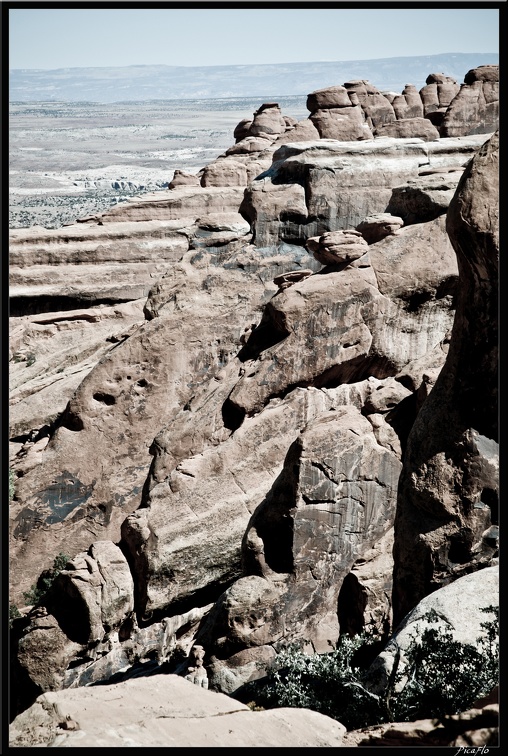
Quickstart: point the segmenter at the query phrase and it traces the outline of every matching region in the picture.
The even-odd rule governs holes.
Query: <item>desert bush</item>
[[[10,604],[9,609],[9,626],[13,626],[12,625],[13,620],[18,618],[22,616],[17,606],[13,604]]]
[[[338,720],[349,729],[355,729],[376,722],[385,721],[382,702],[361,684],[361,670],[353,665],[354,655],[364,646],[373,640],[365,635],[350,636],[344,635],[340,639],[336,650],[325,654],[308,655],[293,646],[280,653],[268,673],[267,685],[260,692],[259,703],[267,708],[282,707],[309,708]]]
[[[443,618],[431,609],[424,617],[430,623],[441,623],[425,628],[420,637],[415,636],[406,652],[406,664],[403,671],[396,675],[393,684],[394,690],[402,681],[403,687],[396,695],[392,689],[389,709],[390,721],[411,721],[423,717],[440,719],[463,711],[472,705],[476,699],[490,692],[498,681],[499,669],[499,620],[497,607],[489,606],[481,610],[494,615],[494,619],[481,624],[487,633],[478,639],[476,646],[455,641],[450,629],[442,625]]]
[[[66,555],[60,552],[54,559],[52,568],[43,572],[39,578],[36,585],[32,585],[29,591],[24,592],[23,596],[28,606],[38,604],[48,591],[52,585],[55,579],[65,567],[70,558]]]
[[[468,709],[477,698],[490,692],[498,682],[499,670],[499,624],[497,607],[489,606],[481,611],[494,614],[494,619],[481,624],[486,633],[478,639],[476,646],[454,640],[450,629],[442,626],[443,619],[432,609],[422,618],[430,624],[418,637],[414,636],[405,653],[405,664],[400,668],[397,657],[389,685],[382,697],[368,691],[362,682],[363,671],[353,665],[355,655],[359,649],[372,642],[367,636],[342,636],[335,651],[326,654],[308,655],[293,646],[279,654],[268,673],[266,684],[259,691],[256,702],[266,708],[283,707],[310,708],[340,721],[349,730],[390,721],[413,721],[420,718],[435,718],[439,720]]]

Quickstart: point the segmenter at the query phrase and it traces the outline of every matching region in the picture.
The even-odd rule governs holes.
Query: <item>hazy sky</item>
[[[499,13],[497,9],[479,8],[420,9],[408,7],[380,8],[296,8],[289,1],[284,8],[193,8],[191,2],[186,9],[167,8],[163,9],[91,8],[31,9],[9,8],[9,48],[10,68],[40,69],[161,64],[179,66],[196,66],[294,62],[359,60],[388,57],[429,55],[452,52],[490,53],[499,51]]]

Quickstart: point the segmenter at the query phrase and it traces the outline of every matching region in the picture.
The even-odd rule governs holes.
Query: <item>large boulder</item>
[[[199,177],[195,174],[190,173],[180,170],[176,169],[173,176],[172,180],[168,183],[168,189],[174,189],[180,186],[200,186],[200,181]]]
[[[414,137],[423,139],[425,141],[433,141],[439,138],[439,132],[428,119],[421,117],[414,117],[412,118],[403,118],[386,123],[382,123],[376,127],[374,133],[376,137],[386,137],[407,138]]]
[[[133,580],[127,561],[118,546],[109,541],[97,541],[90,546],[87,552],[82,552],[69,560],[64,570],[56,577],[52,591],[45,601],[46,608],[58,620],[61,627],[65,628],[68,636],[81,643],[94,645],[102,641],[108,633],[120,630],[125,621],[129,619],[134,609]]]
[[[371,130],[380,124],[395,120],[396,116],[390,100],[373,85],[368,80],[357,80],[344,83],[344,87],[346,90],[352,103],[361,105],[367,124]]]
[[[395,115],[397,119],[405,119],[420,118],[424,116],[423,104],[418,90],[412,85],[408,84],[404,88],[401,94],[394,97],[391,102]],[[388,100],[387,95],[384,93]]]
[[[225,155],[216,159],[205,167],[202,172],[201,179],[201,185],[204,187],[223,187],[234,186],[245,187],[259,175],[270,167],[272,152],[265,150],[261,153]]]
[[[311,114],[310,119],[318,131],[320,138],[325,139],[332,139],[340,141],[352,141],[363,140],[372,138],[372,133],[365,122],[365,118],[362,109],[358,104],[353,106],[338,108],[325,108],[316,110]]]
[[[332,719],[309,709],[280,709],[265,711],[251,711],[248,706],[219,693],[208,691],[176,675],[157,675],[129,680],[112,685],[86,687],[42,694],[31,707],[16,717],[9,727],[9,747],[71,747],[96,748],[119,747],[310,747],[341,747],[345,727]]]
[[[290,142],[301,142],[314,141],[320,138],[319,132],[310,118],[309,118],[298,121],[292,128],[287,129],[285,133],[279,136],[273,144],[274,151],[281,145]]]
[[[372,244],[377,242],[389,235],[396,233],[404,224],[404,220],[396,215],[388,212],[374,214],[366,217],[356,228],[368,244]]]
[[[249,128],[249,135],[254,136],[263,136],[267,135],[271,137],[284,133],[287,125],[283,117],[279,106],[275,103],[267,103],[262,105],[254,114],[253,121]]]
[[[420,96],[423,106],[423,115],[439,128],[449,106],[459,91],[460,87],[456,80],[441,73],[435,73],[429,75],[426,80],[426,84],[420,91]]]
[[[422,169],[417,177],[409,180],[406,184],[394,187],[387,208],[388,212],[401,217],[406,225],[431,221],[435,218],[445,214],[454,195],[460,178],[463,172],[462,168],[456,169],[452,167],[448,170],[432,169],[428,170]]]
[[[342,231],[328,232],[319,237],[307,241],[307,248],[313,252],[315,258],[323,265],[335,265],[341,263],[349,263],[360,258],[366,254],[368,246],[360,231],[351,229]]]
[[[351,104],[347,89],[342,86],[336,86],[314,91],[307,96],[306,107],[312,113],[322,109],[349,108]]]
[[[305,225],[308,216],[304,188],[298,184],[294,183],[285,184],[272,181],[269,176],[263,175],[252,182],[245,191],[244,197],[239,209],[241,214],[248,220],[254,232],[253,241],[260,248],[267,247],[275,241],[283,241],[291,243],[299,238],[301,225]]]

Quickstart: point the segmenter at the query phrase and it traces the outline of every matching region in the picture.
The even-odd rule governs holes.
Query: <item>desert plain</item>
[[[106,210],[129,197],[166,188],[177,168],[195,174],[234,143],[233,129],[244,118],[252,118],[253,113],[265,100],[260,97],[192,100],[164,100],[122,103],[68,102],[11,103],[9,109],[9,228],[24,228],[36,225],[55,228]],[[286,96],[277,100],[284,114],[300,120],[308,115],[304,96]]]

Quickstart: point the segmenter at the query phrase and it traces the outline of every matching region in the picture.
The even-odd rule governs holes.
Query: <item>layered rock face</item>
[[[246,189],[239,211],[250,223],[253,230],[253,242],[261,248],[281,242],[299,243],[324,232],[354,228],[369,215],[385,212],[391,200],[393,190],[399,185],[405,186],[411,181],[418,181],[421,172],[432,170],[445,173],[447,182],[452,181],[452,169],[461,171],[464,163],[472,156],[485,137],[473,137],[446,140],[446,145],[439,141],[427,143],[419,139],[404,139],[392,138],[364,141],[340,142],[332,140],[292,143],[281,147],[274,152],[272,165],[269,170],[257,177]]]
[[[423,406],[409,435],[406,459],[401,477],[396,529],[394,585],[395,617],[398,622],[426,594],[460,574],[480,568],[489,563],[497,551],[499,466],[498,455],[498,334],[497,326],[499,241],[498,170],[499,140],[497,132],[479,151],[464,173],[447,214],[447,229],[458,258],[461,283],[457,295],[457,309],[448,357],[429,399]]]
[[[311,93],[307,126],[283,116],[275,103],[267,103],[235,129],[235,148],[201,171],[198,187],[180,175],[173,189],[117,207],[102,217],[56,232],[40,243],[35,232],[13,235],[13,281],[19,289],[20,314],[12,318],[16,406],[31,398],[14,416],[12,467],[18,474],[11,510],[11,600],[14,604],[61,551],[69,561],[39,604],[13,624],[14,703],[21,711],[41,692],[86,685],[151,662],[191,678],[191,651],[198,643],[208,686],[233,695],[263,674],[279,650],[291,641],[318,653],[332,649],[341,633],[367,630],[381,642],[420,598],[466,571],[490,565],[496,553],[496,353],[497,219],[497,137],[486,133],[438,139],[375,137],[375,130],[423,118],[413,87],[391,101],[364,81]],[[94,302],[96,307],[43,315],[24,312],[32,280],[43,313],[45,288],[52,304],[59,296]],[[326,123],[336,122],[362,125],[354,141],[323,136]],[[127,228],[134,231],[125,283],[121,253],[113,255],[114,242]],[[77,336],[87,342],[71,375],[70,344]],[[93,260],[90,277],[74,288],[71,282],[89,255]],[[41,364],[56,344],[58,354],[45,373]],[[445,81],[440,91],[441,108],[453,92]],[[62,274],[51,283],[43,268],[50,265]],[[394,617],[392,609],[392,546],[395,554]],[[41,358],[28,366],[32,348]],[[67,382],[59,383],[59,363]]]

